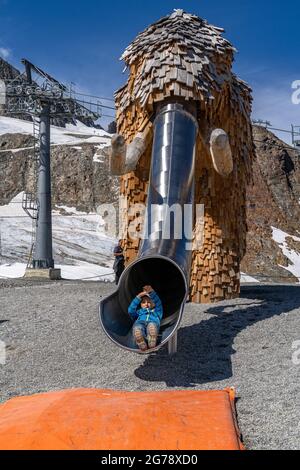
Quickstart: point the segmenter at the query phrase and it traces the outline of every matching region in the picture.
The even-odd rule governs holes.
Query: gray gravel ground
[[[172,357],[168,356],[166,347],[151,356],[143,356],[122,350],[111,343],[99,328],[97,310],[98,299],[114,290],[112,285],[100,283],[67,282],[5,281],[0,279],[0,339],[6,343],[7,359],[5,365],[0,365],[1,402],[15,396],[76,387],[89,387],[134,390],[199,389],[219,389],[230,386],[236,387],[238,396],[237,406],[239,423],[246,447],[250,449],[300,449],[300,402],[299,398],[300,356],[296,349],[296,340],[300,351],[300,287],[288,285],[249,285],[242,288],[241,298],[212,305],[187,304],[178,339],[178,353]]]

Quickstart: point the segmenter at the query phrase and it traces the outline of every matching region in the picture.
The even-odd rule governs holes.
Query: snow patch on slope
[[[241,284],[248,283],[260,283],[260,281],[253,277],[242,272],[241,273]]]
[[[58,145],[75,145],[85,143],[89,143],[98,144],[101,148],[110,145],[111,135],[103,130],[87,126],[79,121],[76,121],[76,125],[70,124],[66,124],[65,128],[55,126],[51,126],[51,144]],[[0,135],[9,134],[16,134],[16,133],[28,135],[33,135],[33,123],[31,122],[18,119],[0,116]],[[22,149],[15,149],[15,151],[19,151]]]
[[[297,279],[300,284],[300,253],[292,249],[288,246],[288,242],[286,241],[287,237],[293,238],[292,239],[297,242],[300,242],[300,238],[295,236],[290,235],[283,231],[279,229],[271,226],[273,232],[272,237],[274,241],[278,244],[284,256],[290,260],[291,264],[287,267],[279,265],[281,267],[292,273]]]
[[[67,206],[59,206],[53,212],[53,251],[56,264],[61,265],[66,278],[75,279],[106,275],[107,280],[113,279],[107,274],[112,273],[113,258],[112,251],[117,240],[104,234],[104,219],[98,214],[81,212]],[[0,276],[6,277],[19,277],[23,275],[32,242],[32,221],[22,210],[22,192],[6,206],[0,206],[0,259],[2,263]],[[61,214],[62,209],[66,215]]]
[[[114,276],[111,269],[101,267],[87,263],[77,265],[57,265],[54,267],[61,269],[61,274],[63,279],[68,280],[98,281],[113,282]],[[12,264],[6,264],[0,265],[0,278],[10,278],[12,279],[21,278],[24,276],[26,268],[26,264],[22,263],[14,263]]]
[[[12,278],[12,279],[24,277],[26,266],[26,264],[20,263],[14,263],[12,264],[8,264],[0,265],[0,278]]]

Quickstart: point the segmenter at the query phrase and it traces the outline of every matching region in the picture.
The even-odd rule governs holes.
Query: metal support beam
[[[23,64],[24,62],[25,67],[27,82],[30,84],[32,84],[32,80],[31,65],[28,61],[24,61]]]
[[[40,152],[38,168],[38,186],[37,193],[38,213],[36,225],[36,242],[33,261],[33,268],[38,269],[54,268],[54,263],[52,251],[52,241],[51,186],[50,153],[50,104],[44,104],[42,112],[40,116]]]

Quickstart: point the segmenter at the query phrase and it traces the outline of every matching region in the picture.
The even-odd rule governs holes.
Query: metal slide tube
[[[112,341],[125,349],[140,352],[135,343],[132,333],[132,322],[127,312],[131,300],[141,291],[143,286],[149,284],[156,290],[162,301],[164,312],[157,349],[170,340],[179,326],[188,292],[192,251],[190,246],[194,199],[195,150],[197,130],[197,121],[181,104],[171,103],[161,109],[154,122],[154,134],[149,187],[145,220],[145,233],[137,259],[123,272],[116,291],[100,302],[100,322],[105,332]]]

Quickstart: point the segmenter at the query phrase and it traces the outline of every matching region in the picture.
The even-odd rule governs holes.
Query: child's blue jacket
[[[141,300],[139,297],[135,297],[128,308],[128,312],[131,317],[133,321],[139,320],[137,321],[154,322],[159,326],[163,315],[163,309],[161,301],[159,297],[156,292],[153,291],[148,294],[151,299],[155,304],[154,308],[150,309],[146,308],[137,308],[140,306]]]

